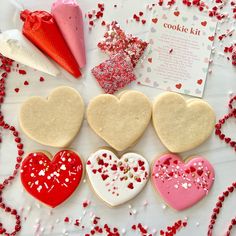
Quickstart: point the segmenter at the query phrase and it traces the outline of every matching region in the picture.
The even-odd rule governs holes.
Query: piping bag
[[[77,78],[81,75],[78,64],[75,59],[65,41],[60,31],[60,30],[51,14],[45,11],[38,11],[30,12],[29,10],[25,10],[21,12],[21,18],[24,22],[22,31],[25,36],[35,45],[42,51],[49,56],[55,61],[62,67],[76,78]]]
[[[6,31],[0,33],[0,53],[4,56],[18,62],[43,72],[51,75],[56,76],[60,73],[59,71],[49,59],[23,35],[22,34],[19,30],[15,29]]]
[[[51,12],[59,27],[63,36],[67,43],[72,53],[80,67],[80,69],[84,67],[86,63],[85,46],[84,38],[83,19],[83,15],[81,10],[79,6],[76,2],[75,0],[58,0],[53,3],[52,7]]]

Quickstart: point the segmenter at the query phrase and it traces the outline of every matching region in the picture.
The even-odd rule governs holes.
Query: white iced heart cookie
[[[215,120],[215,114],[213,110],[208,103],[202,100],[198,99],[190,99],[186,101],[183,96],[175,93],[167,92],[158,96],[153,106],[153,124],[157,134],[165,147],[172,152],[177,153],[187,151],[196,147],[204,142],[211,134],[214,128]]]
[[[27,136],[41,144],[49,146],[58,147],[64,147],[68,146],[77,134],[81,126],[83,120],[84,110],[84,103],[82,98],[78,92],[74,89],[70,87],[63,86],[57,88],[53,90],[47,99],[41,97],[35,96],[31,97],[24,102],[20,110],[19,119],[21,128]]]
[[[59,74],[60,72],[48,58],[36,47],[26,38],[23,35],[19,30],[15,29],[13,30],[4,31],[4,32],[0,34],[0,53],[6,57],[7,57],[30,67],[48,74],[55,76]]]
[[[86,170],[90,181],[93,188],[97,194],[100,198],[111,206],[116,206],[124,203],[130,200],[140,193],[143,188],[147,182],[149,177],[149,165],[147,161],[140,155],[135,153],[127,153],[123,155],[120,159],[112,152],[106,149],[102,149],[90,155],[86,164]]]
[[[151,116],[151,106],[149,101],[147,97],[143,94],[137,91],[125,91],[118,97],[113,95],[107,94],[100,95],[91,100],[88,106],[87,111],[87,119],[90,126],[95,132],[111,146],[115,149],[119,151],[125,150],[128,147],[135,143],[139,137],[143,134],[150,120]]]

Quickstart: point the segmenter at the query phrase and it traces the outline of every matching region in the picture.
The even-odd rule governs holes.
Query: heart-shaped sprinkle
[[[211,41],[214,41],[214,36],[210,36],[207,38]]]
[[[157,18],[153,18],[152,21],[155,25],[158,21],[158,19]]]
[[[55,154],[52,160],[50,160],[48,154],[40,151],[31,153],[25,158],[22,164],[21,173],[21,180],[23,185],[28,192],[34,197],[40,201],[54,208],[66,200],[75,190],[78,186],[81,181],[83,174],[83,167],[82,162],[79,156],[74,151],[70,150],[62,150]]]
[[[178,17],[180,14],[180,12],[179,11],[175,11],[174,14],[174,15]]]
[[[155,160],[152,171],[152,180],[156,189],[168,204],[175,209],[180,211],[190,207],[199,201],[207,195],[212,186],[214,179],[214,170],[211,164],[206,160],[198,156],[193,158],[185,164],[178,155],[171,154],[166,154]]]
[[[130,200],[136,196],[143,188],[147,182],[149,177],[149,165],[147,161],[140,155],[135,153],[125,153],[119,160],[114,153],[106,149],[102,149],[90,155],[86,165],[86,170],[91,183],[93,188],[99,197],[111,206],[116,206],[126,202]]]

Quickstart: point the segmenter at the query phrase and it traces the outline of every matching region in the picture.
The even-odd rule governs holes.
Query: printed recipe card
[[[149,37],[150,41],[149,51],[141,66],[145,68],[146,74],[145,76],[141,76],[139,81],[141,84],[161,89],[199,97],[203,97],[204,88],[208,71],[209,63],[216,27],[216,22],[213,22],[212,19],[208,18],[185,11],[178,11],[170,12],[158,8],[154,13],[152,20]]]

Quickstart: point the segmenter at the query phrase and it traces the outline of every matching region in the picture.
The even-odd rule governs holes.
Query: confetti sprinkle
[[[119,54],[114,55],[108,60],[95,67],[92,69],[92,73],[105,93],[113,94],[114,93],[122,88],[123,88],[133,81],[137,79],[136,78],[133,72],[133,67],[131,62],[129,58],[126,54],[122,53],[117,53]]]
[[[107,31],[104,36],[104,39],[100,42],[98,43],[98,47],[103,51],[109,55],[114,54],[121,52],[123,52],[127,54],[130,58],[134,68],[141,57],[148,44],[148,43],[145,42],[131,35],[126,35],[125,33],[120,27],[117,22],[113,21],[112,23],[107,26]]]

